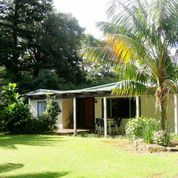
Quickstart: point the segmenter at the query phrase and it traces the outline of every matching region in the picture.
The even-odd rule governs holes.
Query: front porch
[[[74,135],[83,130],[93,130],[95,133],[102,134],[106,137],[109,135],[125,134],[125,127],[130,118],[136,117],[140,117],[140,106],[139,97],[115,97],[111,96],[103,97],[96,97],[68,98],[62,100],[62,111],[63,109],[62,118],[62,123],[63,129],[71,129],[70,134],[72,130]],[[117,119],[120,119],[119,124]],[[100,121],[102,122],[98,122],[98,118]]]

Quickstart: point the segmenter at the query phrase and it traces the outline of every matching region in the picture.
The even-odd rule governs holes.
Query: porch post
[[[104,108],[104,137],[107,137],[107,102],[106,97],[103,98]]]
[[[174,94],[174,113],[175,127],[175,134],[178,134],[178,98],[176,94]]]
[[[140,109],[139,96],[136,96],[136,117],[138,118],[140,115]]]
[[[30,99],[28,96],[28,105],[30,105],[31,104]]]
[[[73,124],[74,136],[78,135],[77,134],[76,121],[76,98],[73,98]]]

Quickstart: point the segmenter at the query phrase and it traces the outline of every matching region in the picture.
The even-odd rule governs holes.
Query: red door
[[[77,128],[86,129],[93,129],[94,127],[94,98],[78,98],[77,101]]]
[[[92,98],[86,98],[84,104],[85,102],[85,110],[84,108],[85,112],[85,127],[88,128],[94,128],[94,99]]]

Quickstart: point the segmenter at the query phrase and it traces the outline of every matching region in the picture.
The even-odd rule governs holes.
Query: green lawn
[[[45,135],[41,136],[5,136],[0,136],[0,178],[8,177],[11,178],[21,177],[30,178],[28,177],[41,178],[55,178],[59,177],[80,178],[85,178],[83,177],[91,178],[100,177],[117,178],[152,177],[159,177],[163,178],[168,177],[178,177],[178,153],[145,154],[137,153],[131,150],[126,149],[128,142],[125,138],[111,139],[85,137],[49,136]]]

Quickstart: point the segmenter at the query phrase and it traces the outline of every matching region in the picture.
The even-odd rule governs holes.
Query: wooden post
[[[77,130],[76,121],[76,98],[73,98],[73,124],[74,136],[78,135],[77,134]]]
[[[103,98],[104,108],[103,106],[104,110],[104,137],[107,137],[107,102],[106,97]]]
[[[175,133],[178,134],[178,98],[176,94],[174,94],[174,113],[175,127]]]
[[[140,109],[139,96],[136,96],[136,116],[137,118],[140,117]]]

